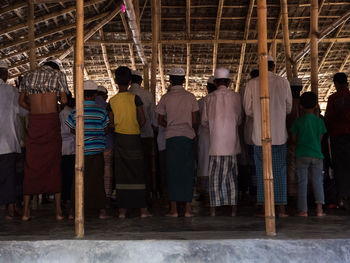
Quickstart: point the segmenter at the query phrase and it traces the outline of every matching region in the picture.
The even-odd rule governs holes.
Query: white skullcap
[[[0,68],[3,69],[8,69],[8,65],[6,61],[4,60],[0,60]]]
[[[217,79],[230,79],[230,77],[229,70],[225,68],[217,68],[214,73],[214,80]]]
[[[181,68],[172,68],[169,73],[169,75],[176,76],[185,76],[185,71]]]
[[[95,82],[91,80],[86,80],[88,81],[84,81],[84,90],[96,90],[96,91],[98,90],[98,86]]]
[[[302,81],[302,79],[300,78],[292,78],[290,82],[291,87],[292,86],[295,86],[300,87],[298,86],[303,86]]]
[[[212,84],[214,84],[214,76],[210,76],[208,79],[207,83]]]
[[[106,88],[102,86],[98,86],[97,92],[98,91],[99,92],[108,93],[107,89]]]
[[[143,76],[141,72],[134,70],[132,70],[132,75],[138,76],[142,78],[143,78]]]
[[[274,58],[270,55],[267,56],[268,61],[273,62],[274,62]]]

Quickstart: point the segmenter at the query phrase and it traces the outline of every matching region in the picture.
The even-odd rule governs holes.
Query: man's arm
[[[64,92],[60,92],[60,100],[61,104],[67,105],[66,104],[68,103],[67,94]]]
[[[199,113],[199,111],[196,111],[192,112],[192,127],[195,129],[197,129],[197,123],[198,125],[197,117]]]
[[[138,120],[140,127],[143,127],[146,121],[144,113],[143,108],[142,106],[138,106],[136,107],[137,111]]]
[[[164,126],[162,127],[167,127],[167,121],[165,119],[165,115],[163,115],[159,114],[158,117],[158,121],[159,125]]]
[[[286,81],[287,83],[287,89],[286,93],[287,91],[286,106],[286,113],[289,114],[291,113],[293,104],[293,99],[291,91],[290,85],[288,81]]]
[[[19,96],[19,102],[18,100],[19,105],[29,111],[30,111],[30,105],[26,102],[25,97],[25,93],[23,92],[21,92]]]
[[[252,81],[249,81],[246,87],[243,98],[243,107],[246,115],[249,116],[253,116],[253,106],[252,89]]]

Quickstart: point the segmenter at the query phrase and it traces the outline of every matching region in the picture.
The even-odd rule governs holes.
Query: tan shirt
[[[203,111],[201,119],[202,125],[209,126],[210,141],[209,152],[209,156],[234,156],[241,152],[239,137],[238,136],[238,126],[242,120],[242,105],[240,95],[222,85],[217,88],[217,90],[211,93],[205,98],[204,103]]]
[[[165,138],[167,139],[172,137],[183,136],[192,139],[195,137],[195,132],[192,126],[192,112],[197,112],[199,109],[198,104],[194,95],[186,90],[181,86],[172,86],[170,91],[162,97],[157,106],[156,112],[161,115],[166,116],[167,121],[167,125],[165,133]]]
[[[292,96],[290,86],[288,80],[277,75],[269,71],[268,74],[268,79],[270,98],[270,109],[271,129],[272,145],[281,145],[286,143],[288,137],[286,125],[286,115],[290,113],[292,108]],[[259,77],[257,77],[249,81],[246,88],[244,96],[244,101],[243,103],[246,114],[253,118],[253,127],[252,140],[254,144],[260,146],[262,145],[261,138],[261,119],[260,100]]]

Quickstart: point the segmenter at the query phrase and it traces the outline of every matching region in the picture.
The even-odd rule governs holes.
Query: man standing
[[[59,60],[48,60],[40,67],[34,71],[25,75],[20,85],[19,91],[20,93],[19,104],[30,112],[29,117],[29,124],[26,142],[26,152],[25,171],[23,187],[24,195],[24,211],[21,220],[26,221],[31,218],[29,209],[30,195],[46,193],[54,193],[56,201],[56,220],[63,220],[61,205],[61,140],[60,125],[57,100],[60,100],[63,105],[67,103],[68,86],[65,74],[61,71],[61,64]],[[29,103],[24,99],[27,95],[29,99]]]
[[[141,127],[141,138],[142,146],[144,154],[144,171],[146,183],[146,188],[148,200],[149,201],[151,200],[152,188],[152,167],[153,159],[152,161],[153,145],[153,139],[154,135],[153,131],[153,127],[157,126],[155,112],[155,100],[152,93],[142,88],[141,85],[143,80],[142,75],[140,72],[133,70],[132,73],[132,79],[131,86],[128,91],[140,97],[143,103],[143,110],[145,117],[146,121],[143,127]]]
[[[108,132],[106,135],[106,147],[104,151],[104,185],[106,196],[106,205],[108,209],[111,205],[111,199],[114,187],[113,184],[113,150],[114,142],[113,129],[112,127],[108,127]],[[106,109],[108,104],[106,101],[108,97],[108,92],[106,88],[102,86],[98,86],[98,90],[96,100],[96,104]]]
[[[1,114],[0,123],[0,205],[7,205],[8,213],[6,217],[8,219],[13,219],[15,215],[15,205],[17,197],[16,186],[17,186],[16,171],[16,154],[21,152],[18,123],[18,116],[20,112],[20,108],[18,104],[18,92],[13,86],[6,84],[8,76],[8,64],[4,61],[0,61],[0,110]]]
[[[336,185],[338,198],[340,202],[345,202],[346,207],[348,205],[350,194],[350,178],[349,174],[350,168],[350,93],[348,85],[348,76],[342,72],[335,74],[333,79],[336,90],[334,94],[329,97],[325,115],[325,123],[330,136],[331,148],[331,154],[334,171]]]
[[[160,125],[166,128],[165,136],[166,140],[166,157],[168,188],[168,196],[171,203],[170,211],[166,216],[173,217],[178,217],[177,205],[176,202],[186,202],[185,211],[185,217],[192,217],[191,202],[193,197],[194,165],[193,140],[195,136],[195,132],[193,128],[196,124],[199,107],[194,95],[183,88],[183,84],[185,79],[185,73],[183,69],[179,68],[173,68],[170,72],[170,78],[171,88],[169,92],[162,97],[157,107],[158,119]]]
[[[292,108],[292,96],[289,82],[285,79],[273,73],[275,66],[273,58],[268,55],[268,77],[270,100],[271,132],[272,144],[272,160],[274,183],[274,188],[275,204],[279,207],[278,216],[282,217],[286,217],[285,206],[287,203],[287,187],[286,164],[286,144],[288,136],[286,126],[286,115],[290,113]],[[259,76],[249,81],[247,85],[244,97],[244,108],[247,115],[253,117],[253,127],[252,138],[254,145],[254,154],[257,176],[257,204],[264,204],[264,188],[263,173],[262,150],[261,123],[260,94],[259,81]]]
[[[235,170],[235,156],[240,153],[240,144],[238,134],[238,128],[242,119],[242,107],[240,95],[228,89],[230,83],[229,70],[222,68],[215,69],[214,82],[217,90],[209,94],[205,99],[202,117],[202,126],[209,126],[209,136],[210,140],[209,149],[209,180],[210,212],[211,216],[215,216],[215,207],[227,205],[232,206],[232,216],[236,216],[237,192],[237,178]]]
[[[198,190],[201,195],[204,199],[201,198],[204,202],[208,200],[209,181],[209,177],[208,173],[209,169],[209,130],[208,126],[205,126],[201,124],[198,128],[198,165],[197,170],[198,186]],[[208,95],[198,101],[199,109],[199,115],[202,117],[204,104],[206,99],[208,98],[209,94],[216,90],[216,87],[214,83],[214,77],[210,76],[207,82],[207,89]]]
[[[145,124],[145,119],[142,107],[143,104],[139,96],[138,96],[127,91],[131,82],[131,70],[127,67],[121,66],[116,69],[115,74],[115,79],[120,91],[110,99],[110,105],[107,107],[110,112],[110,120],[113,121],[115,135],[114,151],[115,161],[115,175],[118,205],[119,209],[119,218],[126,218],[126,213],[128,208],[140,208],[140,217],[143,218],[150,216],[147,210],[146,197],[145,193],[146,189],[145,182],[143,165],[144,161],[140,136],[140,128]]]

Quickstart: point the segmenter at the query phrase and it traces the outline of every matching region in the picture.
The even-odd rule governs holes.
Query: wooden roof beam
[[[46,15],[36,18],[34,21],[35,24],[38,23],[48,20],[53,18],[70,12],[75,11],[76,7],[75,6],[71,6],[67,8],[56,12],[50,13]],[[22,29],[27,28],[27,24],[28,23],[25,22],[0,30],[0,35],[1,35],[12,32],[18,30]],[[89,1],[84,3],[84,7],[90,6],[90,5],[104,1],[106,0],[91,0]]]
[[[130,40],[132,39],[132,35],[127,23],[124,13],[120,12],[120,16],[122,20],[123,26],[128,39]],[[136,70],[135,58],[134,54],[133,43],[129,43],[129,50],[130,58],[133,71],[134,70]]]
[[[217,39],[218,41],[220,33],[220,28],[222,16],[222,12],[224,0],[219,0],[217,14],[215,30],[215,35],[214,39],[217,41],[214,42],[213,51],[213,61],[212,74],[214,74],[216,68],[217,62],[218,44]]]
[[[166,87],[164,74],[163,55],[162,48],[162,44],[160,43],[158,43],[158,70],[160,75],[161,81],[161,91],[162,95],[166,93]],[[159,24],[159,39],[163,38],[162,37],[161,18],[161,10],[158,17],[159,19],[158,26]],[[160,2],[159,0],[159,9],[162,10],[161,0]]]
[[[237,92],[239,91],[240,83],[244,61],[245,57],[246,43],[243,43],[241,47],[240,60],[238,68],[237,78],[235,90]],[[245,22],[244,40],[247,40],[249,35],[249,31],[251,18],[254,6],[255,0],[250,0],[249,9],[248,7],[247,15],[246,24]]]
[[[25,1],[14,5],[12,4],[7,7],[1,9],[0,13],[0,17],[1,16],[6,13],[13,11],[16,11],[27,6],[27,1]]]
[[[117,93],[117,88],[113,75],[110,64],[108,59],[108,55],[106,45],[102,43],[101,42],[101,46],[103,58],[107,71],[108,76],[110,80],[114,93]],[[100,36],[101,40],[104,40],[104,35],[102,27],[99,31]]]
[[[287,0],[281,0],[281,4],[282,22],[283,39],[284,45],[285,61],[287,76],[287,80],[291,80],[293,76],[292,67],[292,59],[290,43],[289,31],[288,18],[288,7]]]

